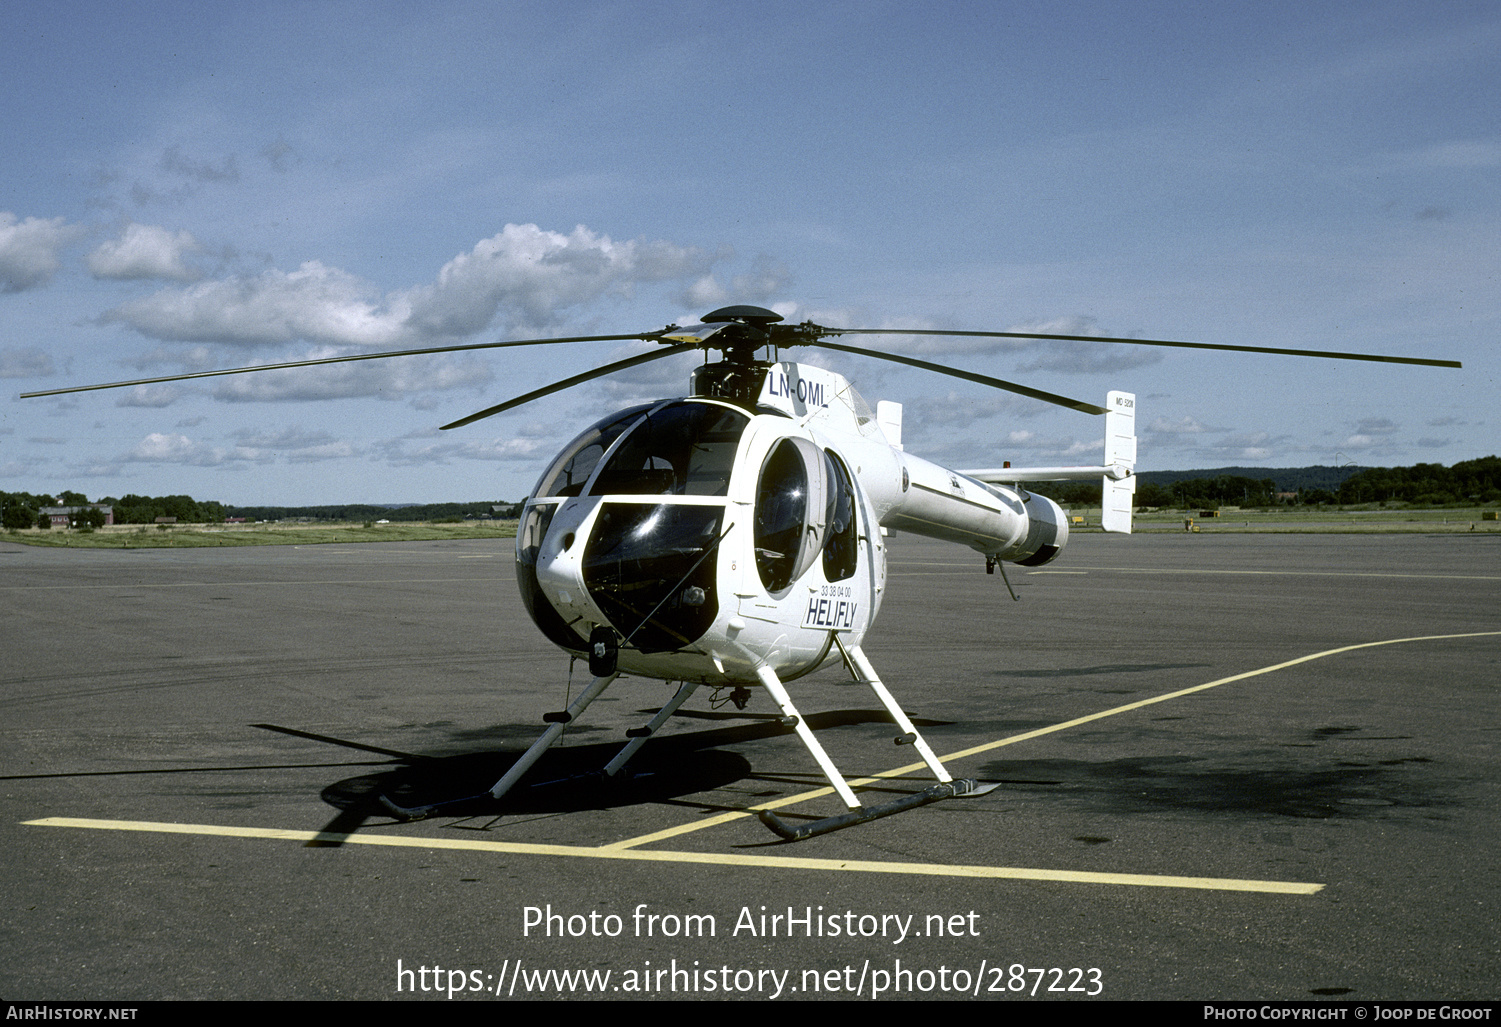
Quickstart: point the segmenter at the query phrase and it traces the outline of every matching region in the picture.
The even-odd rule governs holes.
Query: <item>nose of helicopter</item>
[[[534,573],[538,595],[578,637],[572,648],[580,648],[595,625],[613,627],[627,646],[644,653],[673,651],[690,645],[710,628],[719,610],[715,558],[723,516],[722,505],[687,502],[634,502],[584,498],[561,505],[537,551]]]
[[[536,598],[546,605],[550,613],[561,617],[563,624],[576,627],[569,637],[573,648],[582,648],[591,624],[603,622],[600,614],[587,600],[587,593],[582,574],[581,556],[584,546],[581,542],[597,513],[598,501],[573,500],[548,509],[551,514],[550,523],[546,526],[532,557],[532,576],[535,582]],[[534,608],[532,617],[547,630]]]

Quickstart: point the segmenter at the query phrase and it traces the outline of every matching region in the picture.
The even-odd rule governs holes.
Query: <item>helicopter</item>
[[[699,325],[628,334],[494,342],[343,356],[26,393],[25,398],[258,371],[422,354],[576,342],[643,341],[658,347],[543,387],[442,426],[452,430],[585,382],[679,353],[700,351],[706,360],[691,373],[689,395],[643,403],[606,415],[580,433],[547,465],[522,507],[516,535],[516,575],[522,601],[540,633],[574,659],[586,659],[592,680],[565,710],[544,714],[544,732],[486,793],[409,808],[381,795],[385,810],[403,820],[419,819],[456,804],[503,798],[584,711],[624,674],[678,683],[675,693],[600,771],[611,779],[701,686],[729,690],[729,700],[743,710],[755,687],[765,690],[848,811],[793,828],[768,810],[757,814],[780,838],[800,840],[955,796],[982,794],[996,786],[954,779],[887,688],[863,649],[888,590],[888,531],[912,533],[966,546],[1006,578],[1005,563],[1037,568],[1059,557],[1069,541],[1069,520],[1056,502],[1026,488],[1028,482],[1100,479],[1103,530],[1130,534],[1136,478],[1135,395],[1113,390],[1097,405],[957,368],[831,340],[847,335],[943,335],[1160,346],[1458,367],[1455,361],[1324,351],[1091,336],[989,331],[831,328],[811,323],[790,324],[769,308],[732,304],[703,315]],[[868,356],[957,377],[1104,418],[1104,455],[1100,465],[950,470],[904,450],[901,404],[882,400],[872,409],[844,376],[819,366],[781,358],[781,351],[803,346]],[[873,692],[900,731],[894,740],[917,751],[936,783],[890,802],[864,806],[796,707],[788,684],[837,663]]]

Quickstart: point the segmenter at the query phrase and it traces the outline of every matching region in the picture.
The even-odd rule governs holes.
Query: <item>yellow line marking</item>
[[[1308,570],[1301,571],[1265,570],[1168,569],[1162,568],[1137,568],[1131,567],[1109,568],[1093,568],[1100,573],[1111,572],[1138,574],[1182,574],[1205,575],[1260,576],[1309,576],[1365,578],[1383,578],[1491,581],[1501,580],[1501,576],[1421,573],[1351,572]]]
[[[1501,631],[1411,637],[1356,644],[1320,652],[1110,709],[940,756],[940,762],[949,763],[998,748],[1039,737],[1237,681],[1245,680],[1322,658],[1362,649],[1409,642],[1443,640],[1501,635]],[[832,794],[832,788],[824,787],[752,807],[748,811],[729,813],[643,836],[611,843],[609,849],[622,849],[700,830],[752,815],[757,810],[779,808]],[[926,764],[918,762],[850,782],[851,788],[857,788],[924,769]]]
[[[332,841],[340,843],[433,849],[481,851],[649,862],[979,878],[1025,880],[1310,895],[1322,890],[1324,884],[999,867],[645,850],[636,846],[742,819],[756,810],[781,808],[834,793],[831,787],[823,787],[761,804],[743,812],[726,813],[648,835],[595,847],[371,834],[345,834],[315,831],[53,817],[23,822],[32,825],[300,841]],[[1212,688],[1343,653],[1401,643],[1499,636],[1501,630],[1391,639],[1350,645],[1319,652],[976,746],[940,757],[949,762]],[[923,769],[924,763],[917,763],[850,782],[852,787],[861,787]]]
[[[1222,685],[1252,678],[1323,658],[1358,650],[1410,642],[1444,640],[1501,635],[1501,631],[1410,637],[1355,644],[1307,655],[1277,664],[1245,672],[1170,693],[1132,703],[1072,720],[959,751],[940,758],[944,760],[958,760],[1007,745],[1034,738],[1192,694]]]
[[[1311,883],[1084,872],[1023,868],[870,861],[760,855],[637,850],[462,839],[399,836],[366,833],[342,834],[316,831],[55,817],[23,822],[29,825],[310,842],[319,841],[411,848],[453,850],[683,864],[726,865],[775,869],[796,869],[991,879],[1003,879],[1309,895],[1320,891],[1325,885]]]
[[[1072,570],[1040,570],[1024,572],[1028,576],[1048,576],[1087,575],[1093,573],[1115,573],[1161,575],[1290,576],[1307,576],[1357,578],[1376,578],[1475,581],[1499,581],[1501,576],[1429,573],[1369,572],[1353,572],[1306,570],[1241,570],[1193,568],[1100,567]],[[933,576],[938,572],[926,571],[905,571],[899,566],[892,566],[887,576]],[[976,566],[970,563],[958,564],[936,564],[909,564],[905,566],[942,566],[971,570]]]

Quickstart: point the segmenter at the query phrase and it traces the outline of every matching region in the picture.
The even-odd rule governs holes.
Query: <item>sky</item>
[[[666,359],[449,432],[438,425],[642,349],[645,344],[597,343],[404,358],[23,400],[21,392],[333,355],[539,337],[649,332],[737,302],[829,326],[1034,331],[1461,359],[1462,370],[1110,345],[882,336],[870,344],[1098,403],[1111,388],[1137,393],[1140,469],[1449,463],[1496,454],[1501,282],[1501,7],[1494,3],[960,2],[131,3],[6,2],[0,45],[5,145],[0,164],[0,490],[107,497],[182,494],[241,506],[520,500],[570,437],[617,407],[685,393],[692,357]],[[883,361],[799,350],[785,355],[840,370],[868,400],[902,401],[906,449],[952,467],[1098,462],[1102,419]]]

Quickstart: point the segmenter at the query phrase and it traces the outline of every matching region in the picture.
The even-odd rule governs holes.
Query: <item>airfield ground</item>
[[[1501,975],[1501,687],[1501,537],[1496,534],[1187,534],[1180,530],[1121,537],[1081,534],[1053,566],[1012,572],[1018,603],[976,555],[896,535],[889,595],[866,651],[955,774],[1002,783],[991,795],[948,801],[794,845],[780,844],[747,810],[774,803],[788,819],[838,812],[807,754],[760,695],[744,713],[697,696],[639,756],[636,779],[607,789],[574,774],[599,766],[671,691],[659,682],[623,681],[591,709],[504,810],[475,806],[410,824],[380,814],[374,796],[460,797],[485,789],[540,729],[540,714],[566,705],[570,667],[531,625],[516,594],[507,540],[127,550],[42,549],[0,540],[0,843],[6,874],[0,909],[0,992],[7,1000],[249,998],[709,997],[1018,998],[1195,999],[1495,999]],[[793,691],[834,758],[851,776],[888,774],[913,762],[867,691],[826,670]],[[914,775],[873,784],[872,796],[919,788]]]

